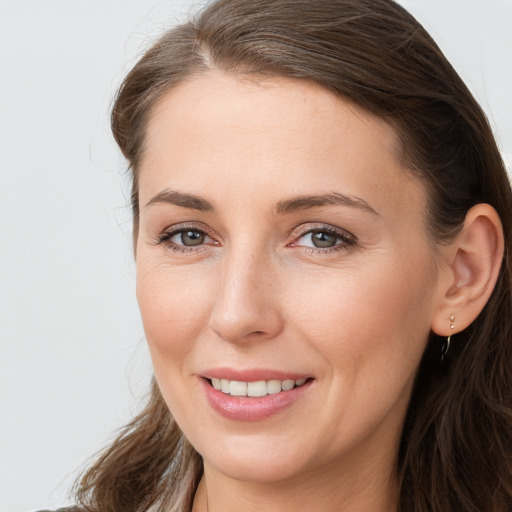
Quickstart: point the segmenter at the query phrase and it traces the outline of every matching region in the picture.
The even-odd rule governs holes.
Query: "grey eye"
[[[339,237],[331,233],[323,231],[317,231],[310,233],[312,245],[318,248],[329,248],[334,247],[337,243]]]
[[[172,242],[178,245],[189,246],[197,246],[202,244],[205,242],[206,236],[203,232],[196,230],[185,230],[175,234],[171,239]]]
[[[316,231],[311,231],[305,234],[299,239],[297,243],[302,246],[315,248],[326,249],[334,247],[338,244],[340,240],[340,236],[325,230],[314,230]]]
[[[351,246],[355,245],[356,241],[355,237],[348,232],[342,231],[339,232],[332,229],[320,227],[314,228],[307,231],[292,244],[294,246],[308,247],[314,249],[319,249],[326,253],[328,249],[336,250],[345,248],[346,250]]]

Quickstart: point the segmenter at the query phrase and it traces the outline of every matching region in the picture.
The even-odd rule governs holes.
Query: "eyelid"
[[[358,246],[358,240],[353,234],[344,229],[327,224],[317,224],[309,223],[300,226],[293,231],[294,236],[292,242],[287,245],[287,247],[298,250],[307,255],[317,257],[331,256],[337,254],[345,254],[357,248]],[[323,232],[335,236],[337,239],[335,245],[326,247],[316,247],[312,245],[304,243],[298,243],[301,239],[314,232]]]
[[[340,228],[329,224],[321,223],[307,223],[297,226],[290,235],[291,242],[286,245],[289,247],[298,247],[312,251],[312,252],[325,253],[338,250],[347,249],[358,242],[357,237],[345,229]],[[216,246],[221,245],[218,235],[206,225],[200,222],[195,222],[191,221],[170,225],[156,235],[155,240],[155,245],[164,245],[175,250],[181,250],[182,252],[197,251],[204,249],[208,246]],[[323,231],[338,237],[341,241],[334,246],[327,248],[315,248],[303,245],[297,243],[301,238],[311,233]],[[201,232],[212,240],[195,246],[189,246],[172,242],[171,239],[178,234],[188,230]]]
[[[181,248],[187,250],[199,250],[207,245],[220,245],[217,235],[206,225],[200,222],[181,222],[183,223],[174,224],[167,227],[155,236],[155,242],[157,245],[164,244],[177,248]],[[203,233],[213,241],[214,243],[209,242],[195,246],[187,246],[171,242],[171,238],[180,233],[187,231],[197,231]]]
[[[309,223],[305,224],[302,224],[293,230],[291,234],[292,241],[290,245],[292,245],[295,241],[308,234],[314,232],[320,231],[324,231],[338,236],[343,239],[350,240],[355,243],[357,241],[357,237],[345,229],[340,228],[329,224],[321,223]]]
[[[168,226],[161,230],[161,234],[167,234],[174,233],[187,230],[194,230],[203,232],[213,238],[217,237],[213,230],[206,225],[201,222],[192,221],[190,222],[180,222],[176,224],[172,224]]]

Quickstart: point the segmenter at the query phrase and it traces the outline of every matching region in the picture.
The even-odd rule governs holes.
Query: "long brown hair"
[[[429,194],[428,217],[430,234],[439,244],[451,240],[461,227],[467,211],[476,203],[487,202],[499,212],[505,235],[505,257],[493,295],[475,323],[454,338],[447,361],[439,366],[439,340],[433,334],[420,366],[404,428],[398,461],[401,512],[503,512],[512,510],[512,370],[511,231],[512,194],[506,171],[484,113],[438,47],[417,20],[391,0],[218,0],[206,7],[198,17],[167,32],[140,60],[122,83],[112,113],[112,126],[115,137],[133,172],[132,200],[135,237],[138,229],[138,169],[144,153],[145,127],[158,100],[174,86],[214,68],[237,75],[290,77],[310,81],[386,120],[394,128],[401,141],[403,163],[423,182]],[[176,426],[154,382],[147,408],[127,426],[82,478],[76,496],[83,506],[94,512],[141,512],[154,505],[157,510],[189,511],[202,470],[201,459]]]

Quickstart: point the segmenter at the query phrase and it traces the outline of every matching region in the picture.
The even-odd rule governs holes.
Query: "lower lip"
[[[232,396],[215,389],[207,380],[201,379],[209,405],[219,414],[228,419],[236,421],[260,421],[274,415],[295,403],[308,390],[312,383],[312,380],[307,382],[301,386],[274,394],[269,394],[262,397],[242,397]]]

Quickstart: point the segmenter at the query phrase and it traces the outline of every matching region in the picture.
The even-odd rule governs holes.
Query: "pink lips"
[[[201,384],[209,404],[216,412],[228,419],[238,421],[261,421],[281,411],[296,402],[310,387],[313,381],[308,381],[301,386],[274,394],[268,394],[262,397],[242,397],[229,395],[213,388],[208,379],[217,378],[247,382],[254,382],[264,380],[298,380],[309,377],[305,375],[268,370],[257,369],[251,370],[237,370],[225,368],[216,368],[204,372],[201,379]]]
[[[247,369],[243,370],[230,368],[224,368],[220,367],[206,370],[202,373],[202,377],[210,379],[215,378],[241,381],[248,382],[252,382],[264,380],[268,381],[273,379],[280,380],[285,380],[289,379],[293,380],[297,380],[310,377],[311,376],[302,374],[269,369]]]

